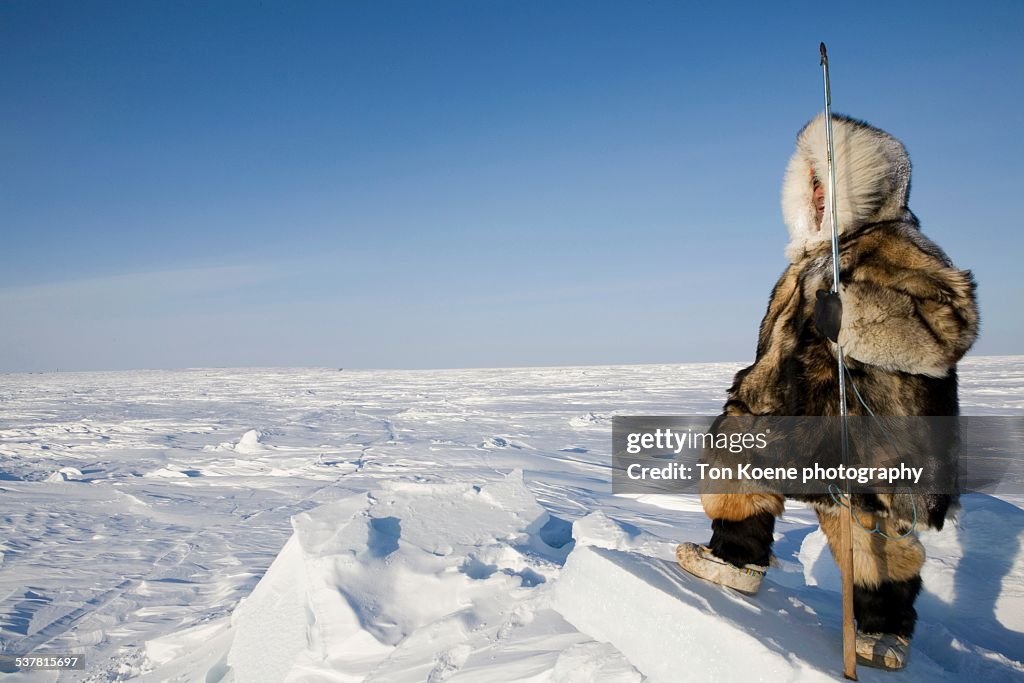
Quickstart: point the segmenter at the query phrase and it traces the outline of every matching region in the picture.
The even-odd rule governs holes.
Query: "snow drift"
[[[549,608],[545,584],[556,575],[564,552],[553,546],[569,541],[551,530],[551,519],[524,485],[521,470],[502,480],[482,485],[389,483],[371,494],[357,495],[294,518],[294,534],[250,597],[244,600],[232,617],[234,639],[226,660],[237,681],[330,680],[404,681],[481,680],[543,680],[559,671],[558,680],[591,680],[640,681],[640,675],[613,647],[590,640]]]
[[[751,670],[770,681],[827,681],[841,676],[838,582],[819,530],[804,534],[794,559],[773,569],[762,592],[754,598],[702,582],[679,571],[671,559],[675,543],[595,512],[574,522],[570,541],[559,521],[543,511],[517,472],[485,485],[389,483],[373,493],[354,496],[295,517],[293,535],[251,596],[244,600],[232,617],[233,642],[225,660],[235,681],[622,681],[749,680]],[[960,523],[948,535],[926,534],[930,557],[925,579],[930,591],[921,601],[922,619],[908,676],[955,681],[966,675],[1009,681],[1024,676],[1024,665],[1000,652],[1020,652],[1020,636],[999,619],[1019,621],[1024,605],[1021,545],[1024,511],[987,496],[966,496]],[[956,596],[950,581],[973,585],[976,594]],[[971,556],[964,556],[960,533],[972,534]],[[862,680],[887,680],[886,674],[865,670]],[[992,592],[991,581],[1003,578],[1004,589]],[[955,617],[948,600],[959,600]]]

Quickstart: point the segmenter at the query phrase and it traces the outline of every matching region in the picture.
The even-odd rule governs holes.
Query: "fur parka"
[[[880,416],[953,416],[959,413],[956,365],[977,337],[979,321],[972,273],[956,268],[942,250],[922,233],[918,220],[908,207],[911,164],[903,145],[896,138],[862,121],[834,114],[833,119],[841,294],[843,313],[839,336],[853,385],[872,412]],[[825,337],[814,323],[816,294],[832,287],[831,225],[824,115],[819,115],[801,130],[784,179],[781,208],[791,237],[785,253],[790,263],[774,287],[761,325],[754,363],[736,374],[722,415],[835,416],[838,412],[837,345]],[[876,500],[858,499],[858,505],[902,518],[910,517],[908,497],[878,495]],[[956,496],[926,495],[927,525],[940,528]],[[813,195],[816,181],[826,188],[824,214],[819,223]],[[847,402],[851,416],[867,414],[863,404],[848,385]],[[831,505],[827,497],[810,498],[819,507]]]

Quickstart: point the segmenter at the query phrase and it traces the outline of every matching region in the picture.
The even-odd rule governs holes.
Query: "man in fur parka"
[[[833,119],[841,291],[838,301],[827,293],[832,287],[830,198],[828,194],[825,119],[820,114],[801,130],[782,185],[782,209],[791,238],[785,252],[790,264],[775,285],[760,330],[755,362],[735,375],[722,415],[833,416],[838,412],[837,347],[842,346],[852,384],[859,390],[863,405],[848,387],[850,415],[865,415],[864,403],[878,416],[949,416],[958,414],[956,364],[973,344],[979,324],[971,272],[957,269],[940,248],[922,234],[917,218],[908,207],[911,165],[904,147],[896,138],[864,122],[834,114]],[[916,619],[914,603],[920,589],[925,550],[913,531],[915,524],[939,529],[955,503],[955,496],[929,495],[927,507],[908,520],[898,495],[877,495],[870,506],[856,503],[853,536],[857,654],[862,663],[894,670],[904,667]],[[750,593],[757,592],[770,561],[775,517],[783,513],[784,497],[771,493],[704,493],[701,504],[712,521],[712,537],[707,546],[686,543],[676,549],[679,566],[696,576]],[[826,495],[812,501],[833,553],[837,547],[840,508]]]

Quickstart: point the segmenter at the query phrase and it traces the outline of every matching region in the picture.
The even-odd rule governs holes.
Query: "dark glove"
[[[815,325],[821,333],[833,342],[837,342],[842,320],[842,304],[838,293],[823,290],[819,290],[816,295],[817,299],[815,307],[814,318]]]

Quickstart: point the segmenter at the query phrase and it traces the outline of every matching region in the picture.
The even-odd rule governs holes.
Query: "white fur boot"
[[[697,577],[746,593],[753,594],[758,591],[768,567],[748,564],[741,568],[718,558],[705,546],[692,543],[684,543],[676,547],[676,559],[681,568]]]

